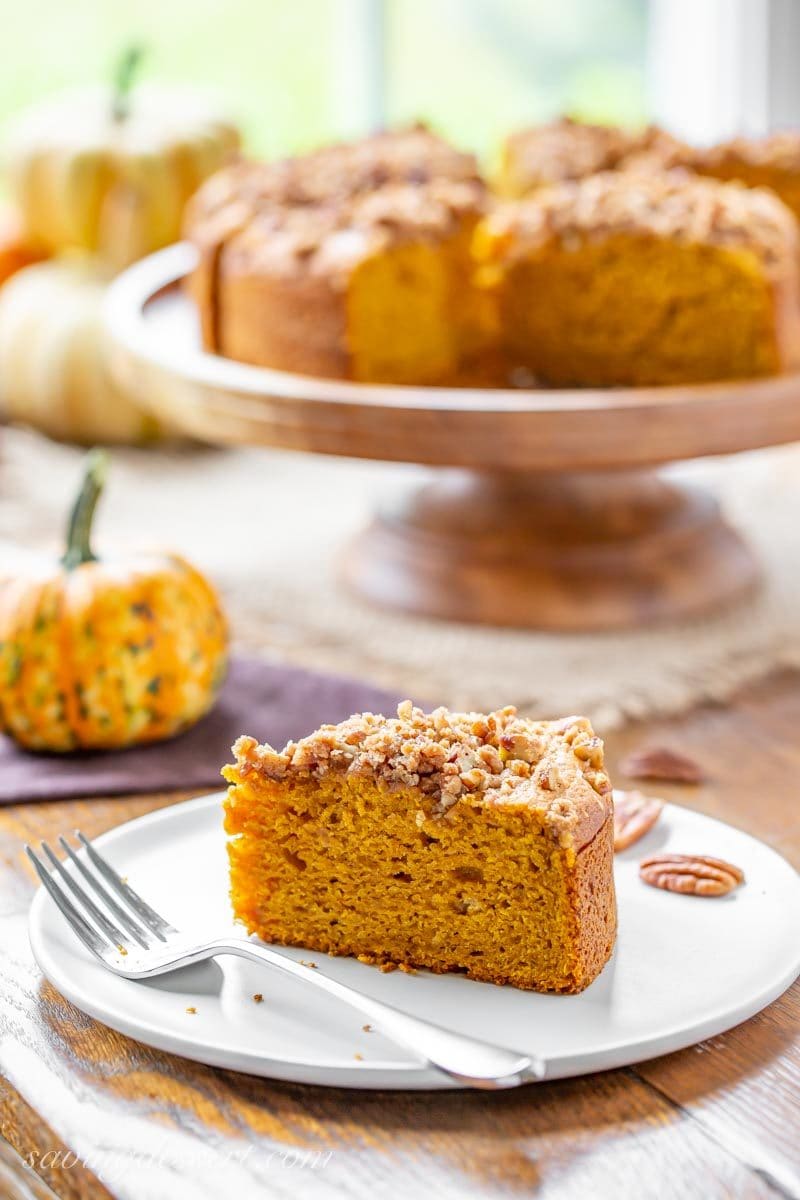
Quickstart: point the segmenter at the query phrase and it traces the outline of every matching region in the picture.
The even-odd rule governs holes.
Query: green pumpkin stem
[[[72,570],[84,563],[97,560],[91,549],[91,532],[96,505],[104,485],[110,459],[106,450],[95,448],[89,452],[85,461],[85,470],[82,484],[71,513],[67,529],[66,550],[62,560],[63,567],[67,570]]]
[[[144,48],[140,45],[132,45],[125,50],[118,63],[113,80],[112,115],[114,122],[121,122],[126,120],[130,112],[130,94],[133,82],[144,55]]]

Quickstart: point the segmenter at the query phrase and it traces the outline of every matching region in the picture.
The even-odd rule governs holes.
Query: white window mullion
[[[650,0],[648,79],[652,117],[680,136],[701,144],[734,136],[738,133],[756,135],[780,128],[800,127],[800,3],[796,0]]]
[[[340,137],[357,137],[384,127],[387,121],[386,48],[387,0],[335,0],[336,32],[331,58],[333,66],[332,97],[336,135]]]
[[[741,133],[760,134],[769,128],[770,0],[650,0],[648,40],[648,77],[650,110],[654,120],[693,143],[705,144]]]

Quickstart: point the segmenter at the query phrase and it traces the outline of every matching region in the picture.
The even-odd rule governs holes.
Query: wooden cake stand
[[[430,482],[378,514],[341,556],[343,576],[354,591],[385,607],[455,620],[563,631],[614,629],[706,613],[744,594],[758,581],[758,567],[748,546],[724,521],[712,496],[664,480],[654,468],[668,462],[800,440],[800,375],[710,385],[604,390],[484,389],[377,386],[319,379],[240,364],[202,351],[194,308],[179,285],[194,263],[194,249],[182,243],[151,256],[124,272],[111,287],[107,308],[115,373],[157,415],[181,432],[213,443],[261,445],[342,456],[425,464],[436,468]]]

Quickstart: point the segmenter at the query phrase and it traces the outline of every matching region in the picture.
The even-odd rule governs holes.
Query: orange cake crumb
[[[231,784],[225,805],[233,908],[248,930],[268,941],[358,957],[381,966],[463,972],[473,978],[544,991],[577,992],[593,981],[611,954],[616,928],[611,787],[603,765],[603,746],[584,717],[539,722],[523,719],[512,707],[489,714],[424,712],[405,701],[393,719],[367,713],[321,730],[278,751],[244,736],[234,746],[236,761],[223,772]]]

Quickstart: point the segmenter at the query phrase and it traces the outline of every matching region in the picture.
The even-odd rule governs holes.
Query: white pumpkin
[[[184,205],[202,181],[237,153],[239,142],[238,130],[207,101],[192,90],[143,84],[128,92],[129,78],[138,60],[135,53],[124,60],[117,88],[96,88],[57,95],[19,115],[7,131],[5,154],[11,190],[25,219],[27,237],[53,254],[73,247],[96,253],[118,268],[178,239]]]
[[[153,440],[159,433],[157,423],[113,382],[109,369],[109,348],[102,312],[109,269],[84,256],[68,256],[19,269],[0,289],[0,410],[6,419],[26,423],[56,438],[87,443],[121,443]]]

